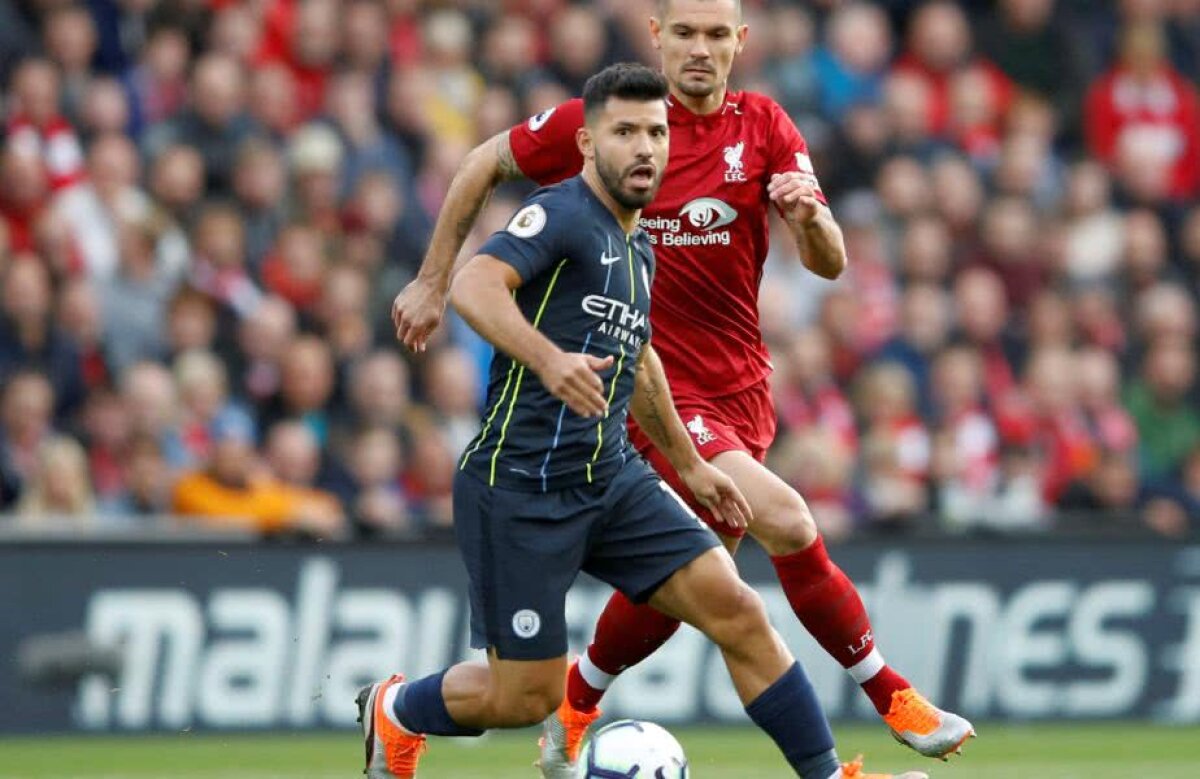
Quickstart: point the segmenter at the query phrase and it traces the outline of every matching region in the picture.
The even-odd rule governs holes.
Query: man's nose
[[[646,162],[652,159],[654,151],[654,145],[649,133],[639,133],[633,150],[636,158],[639,163]]]

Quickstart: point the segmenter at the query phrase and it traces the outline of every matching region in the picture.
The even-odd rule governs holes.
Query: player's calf
[[[489,716],[488,728],[519,728],[540,724],[557,709],[562,699],[561,689],[557,695],[551,690],[533,688],[501,697],[495,697],[488,702]]]

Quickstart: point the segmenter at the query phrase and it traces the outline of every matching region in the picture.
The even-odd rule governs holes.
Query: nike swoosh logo
[[[604,265],[610,265],[616,262],[619,262],[622,258],[618,255],[607,255],[602,253],[600,257],[600,262]]]

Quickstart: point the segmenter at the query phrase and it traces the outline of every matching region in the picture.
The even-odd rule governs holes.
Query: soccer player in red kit
[[[851,673],[899,740],[924,755],[944,758],[974,733],[968,720],[935,707],[885,662],[876,646],[867,612],[852,582],[831,560],[802,497],[761,463],[776,431],[768,377],[771,367],[758,322],[758,288],[768,247],[768,209],[774,206],[786,221],[807,269],[827,279],[837,278],[847,263],[842,235],[827,206],[802,137],[782,108],[765,95],[727,90],[728,74],[747,37],[738,0],[661,0],[649,27],[669,84],[670,159],[658,196],[642,213],[641,225],[654,245],[658,263],[651,319],[655,342],[675,394],[675,404],[702,455],[733,479],[753,509],[749,531],[770,555],[787,598],[806,630]],[[498,181],[523,175],[546,185],[576,174],[583,164],[575,139],[584,122],[581,102],[573,99],[487,141],[468,156],[452,184],[419,275],[397,298],[392,311],[399,339],[419,351],[442,315],[454,258],[486,198]],[[615,676],[650,655],[676,631],[678,622],[615,594],[600,618],[593,643],[569,671],[566,700],[544,730],[542,768],[547,777],[567,776],[602,695]],[[678,477],[640,431],[632,430],[631,440],[667,482],[683,495]],[[734,550],[740,535],[693,505]]]

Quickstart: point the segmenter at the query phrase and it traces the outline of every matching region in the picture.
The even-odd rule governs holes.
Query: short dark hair
[[[583,87],[583,97],[585,113],[589,120],[594,117],[595,113],[603,109],[609,98],[623,99],[646,102],[665,99],[669,92],[667,81],[662,74],[643,65],[632,63],[618,63],[607,67],[589,78]]]
[[[657,10],[660,21],[665,21],[669,10],[670,0],[657,0]],[[741,21],[743,17],[742,10],[742,4],[741,0],[735,0],[738,20]]]

